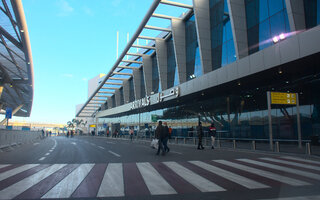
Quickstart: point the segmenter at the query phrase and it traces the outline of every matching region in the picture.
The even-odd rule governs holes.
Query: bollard
[[[307,155],[311,155],[311,147],[310,143],[306,143],[306,153]]]
[[[236,149],[236,140],[233,140],[233,149]]]
[[[255,150],[256,150],[256,143],[254,139],[252,142],[252,149]]]
[[[193,140],[194,145],[196,145],[196,139],[194,137]]]
[[[178,144],[178,139],[179,138],[175,137],[175,143]]]
[[[186,138],[184,138],[184,144],[186,144]]]
[[[276,148],[276,152],[280,152],[280,148],[279,141],[276,141],[275,144]]]

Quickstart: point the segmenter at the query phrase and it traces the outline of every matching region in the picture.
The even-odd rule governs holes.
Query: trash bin
[[[311,136],[311,145],[319,145],[319,136],[318,135],[315,135]]]

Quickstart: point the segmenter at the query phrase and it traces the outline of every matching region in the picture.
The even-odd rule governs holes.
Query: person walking
[[[162,155],[166,154],[165,153],[163,146],[164,130],[162,129],[164,129],[162,125],[162,121],[160,121],[159,120],[158,125],[155,131],[155,135],[158,140],[158,149],[156,155],[159,155],[161,149],[162,152]]]
[[[134,131],[132,126],[129,131],[130,137],[131,142],[133,139],[133,135]]]
[[[164,122],[164,137],[163,142],[164,150],[165,152],[169,152],[170,150],[167,145],[168,140],[170,136],[170,132],[168,126],[167,127],[167,122]]]
[[[212,147],[210,148],[214,149],[214,145],[216,136],[216,126],[215,128],[214,124],[213,122],[209,128],[209,132],[211,137],[211,141]]]
[[[203,132],[202,123],[199,121],[197,129],[198,140],[199,140],[198,144],[198,148],[196,149],[200,149],[198,150],[203,149],[205,148],[203,146],[202,143]]]

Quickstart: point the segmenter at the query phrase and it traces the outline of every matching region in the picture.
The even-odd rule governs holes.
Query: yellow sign
[[[295,93],[291,93],[275,92],[271,92],[271,104],[281,104],[292,105],[296,105],[296,95]]]
[[[92,124],[89,126],[95,128],[97,126],[94,124]]]
[[[3,86],[0,86],[0,99],[3,91]]]

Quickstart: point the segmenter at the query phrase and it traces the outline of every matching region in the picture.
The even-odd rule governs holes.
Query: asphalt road
[[[320,199],[320,159],[308,159],[282,155],[267,154],[247,151],[242,152],[223,149],[211,149],[197,150],[195,146],[170,145],[170,152],[163,156],[157,156],[155,149],[150,148],[149,143],[89,136],[69,138],[61,137],[51,137],[5,150],[0,153],[0,199],[10,199],[15,198],[26,199],[49,198],[90,198],[99,197],[109,199],[240,199],[270,199],[303,197],[307,199]]]

